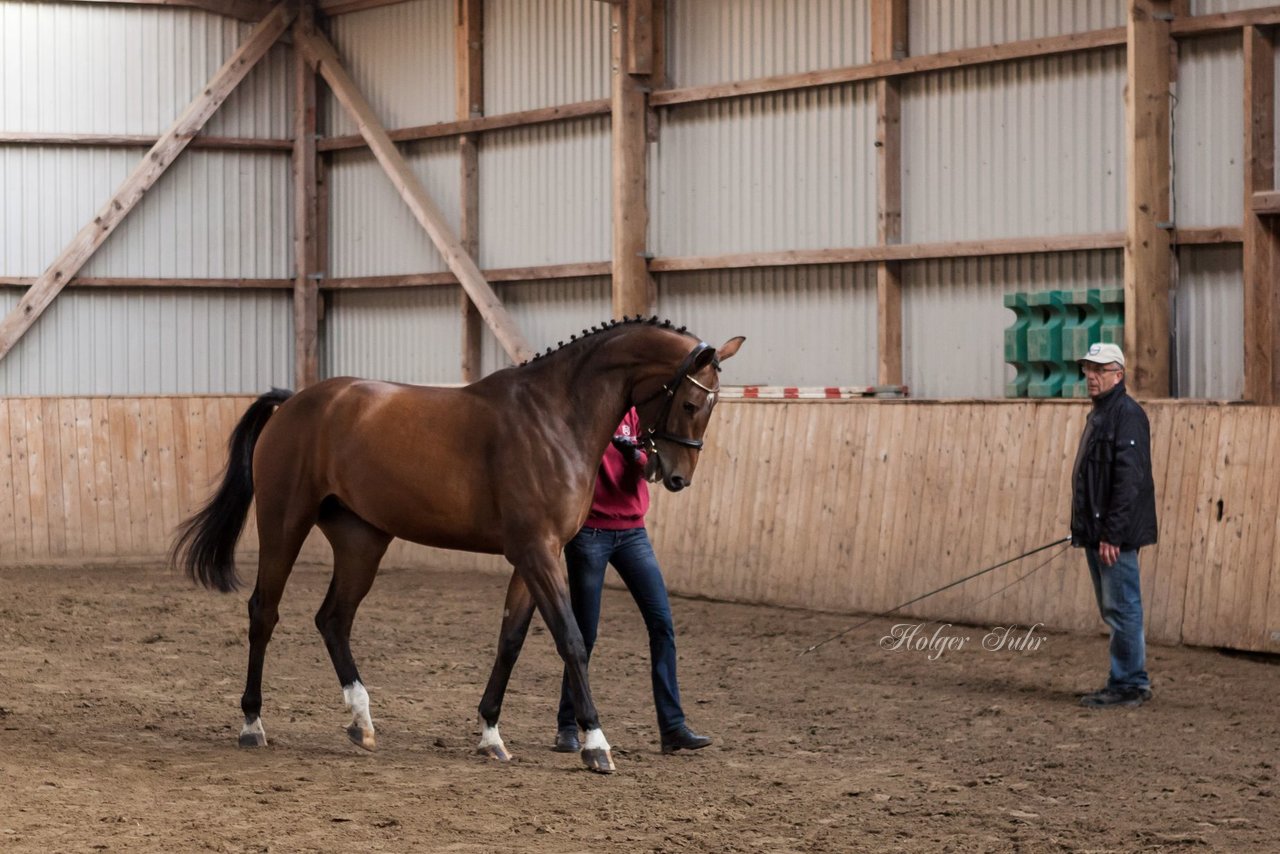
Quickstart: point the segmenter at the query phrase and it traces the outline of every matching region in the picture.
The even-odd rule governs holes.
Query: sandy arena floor
[[[1196,649],[1154,647],[1149,658],[1158,698],[1141,709],[1092,712],[1073,705],[1073,693],[1098,686],[1105,673],[1105,639],[1048,635],[1036,649],[986,651],[979,644],[987,628],[948,627],[942,635],[970,641],[932,661],[928,651],[886,650],[876,643],[897,621],[876,622],[804,659],[797,650],[854,622],[846,617],[675,599],[684,701],[691,724],[717,741],[699,754],[664,757],[658,752],[642,623],[625,592],[609,591],[592,677],[619,773],[607,778],[585,772],[576,757],[550,752],[559,666],[550,637],[537,620],[507,697],[501,730],[518,760],[506,768],[473,755],[476,707],[492,660],[505,578],[397,569],[383,572],[356,620],[354,644],[379,730],[380,751],[368,755],[347,742],[340,690],[311,618],[327,585],[327,570],[312,566],[295,570],[266,665],[264,721],[272,746],[260,752],[236,748],[246,644],[245,594],[209,594],[158,567],[0,569],[0,852],[148,851],[695,851],[1280,851],[1280,672],[1275,663]]]

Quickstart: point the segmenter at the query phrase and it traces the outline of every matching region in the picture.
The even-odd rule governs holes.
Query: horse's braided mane
[[[567,341],[561,339],[555,347],[549,347],[543,352],[537,353],[530,359],[520,363],[521,367],[553,354],[564,348],[596,335],[622,326],[633,325],[647,325],[669,330],[696,338],[685,326],[675,327],[670,319],[661,319],[655,315],[647,318],[642,315],[624,317],[621,321],[614,319],[588,329],[583,329],[580,334],[571,335]]]

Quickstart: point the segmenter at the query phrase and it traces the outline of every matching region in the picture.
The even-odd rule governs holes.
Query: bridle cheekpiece
[[[635,404],[638,409],[665,394],[665,399],[658,417],[649,428],[642,430],[642,443],[647,453],[658,457],[655,440],[661,440],[700,451],[703,446],[703,440],[674,435],[668,431],[667,424],[675,398],[676,389],[686,380],[710,394],[716,394],[719,389],[718,382],[715,388],[710,388],[697,381],[690,373],[702,355],[709,350],[714,352],[714,348],[705,342],[701,342],[686,356],[673,378],[662,386],[658,391]],[[711,363],[718,372],[719,361],[713,356]]]

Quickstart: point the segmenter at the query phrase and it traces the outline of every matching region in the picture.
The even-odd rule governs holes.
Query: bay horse
[[[745,339],[737,336],[717,350],[667,321],[636,317],[592,328],[521,365],[501,370],[462,388],[433,388],[349,378],[330,378],[296,393],[274,389],[252,402],[229,438],[229,459],[222,483],[206,505],[180,526],[171,555],[192,579],[227,593],[238,586],[233,552],[254,498],[259,539],[258,576],[249,603],[249,652],[240,746],[265,747],[261,685],[266,648],[278,619],[278,603],[305,538],[317,524],[334,549],[333,576],[315,621],[332,660],[352,722],[346,730],[354,744],[372,751],[377,743],[367,696],[348,643],[357,608],[370,589],[387,546],[395,537],[430,546],[504,555],[514,569],[507,591],[496,659],[478,710],[482,732],[477,752],[503,762],[511,758],[497,730],[502,701],[536,606],[567,667],[577,723],[585,734],[580,758],[593,772],[610,773],[615,766],[590,692],[585,644],[572,613],[561,550],[586,521],[600,459],[627,409],[636,406],[649,459],[646,477],[675,493],[690,485],[707,424],[718,398],[718,364],[736,353]]]

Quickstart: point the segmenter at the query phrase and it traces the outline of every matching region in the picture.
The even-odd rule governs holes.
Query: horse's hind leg
[[[238,740],[241,747],[261,747],[266,745],[266,738],[260,715],[262,703],[261,684],[266,649],[278,620],[278,607],[284,588],[303,543],[314,522],[314,518],[301,518],[286,522],[260,509],[258,516],[260,550],[257,583],[248,603],[250,649],[245,691],[240,701],[245,721]]]
[[[476,753],[501,761],[508,761],[511,757],[498,733],[498,721],[506,688],[527,634],[534,608],[534,602],[520,574],[513,572],[507,592],[496,660],[479,707],[482,735]]]
[[[342,688],[344,700],[354,717],[346,732],[353,743],[367,750],[376,749],[376,738],[369,708],[369,697],[361,680],[350,649],[350,634],[356,611],[371,587],[379,565],[392,537],[371,525],[352,512],[334,503],[327,503],[322,509],[319,526],[334,549],[334,573],[325,599],[315,617],[315,623],[323,638]]]

